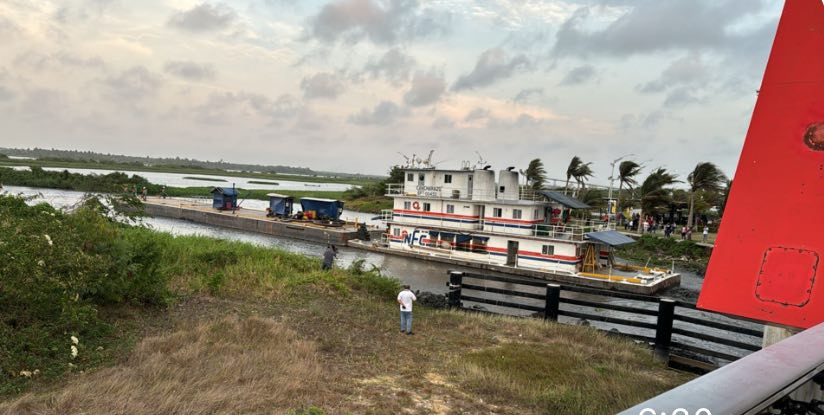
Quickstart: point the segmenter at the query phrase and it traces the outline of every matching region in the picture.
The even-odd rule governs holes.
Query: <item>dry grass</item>
[[[74,377],[65,384],[0,405],[0,413],[158,413],[282,413],[314,405],[329,414],[458,414],[466,413],[523,414],[589,414],[614,413],[688,380],[688,376],[667,370],[651,359],[649,350],[586,327],[548,324],[538,320],[415,308],[415,336],[400,335],[396,304],[363,295],[340,296],[334,293],[305,289],[292,298],[263,302],[197,296],[171,309],[165,317],[170,323],[158,333],[142,341],[124,364]],[[238,317],[222,317],[228,313]]]
[[[271,319],[251,318],[227,318],[143,340],[125,364],[73,378],[64,388],[54,393],[24,396],[14,401],[0,405],[0,414],[34,413],[41,414],[96,413],[143,414],[282,413],[298,402],[309,402],[321,379],[322,372],[317,351],[311,342],[300,340],[296,333]]]

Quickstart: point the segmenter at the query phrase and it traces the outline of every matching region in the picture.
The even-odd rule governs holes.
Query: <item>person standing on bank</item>
[[[327,270],[331,269],[335,258],[337,254],[336,248],[333,245],[329,245],[323,255],[323,264],[322,269]]]
[[[400,306],[401,333],[405,333],[408,335],[412,335],[412,305],[416,298],[415,294],[410,289],[410,285],[403,285],[403,290],[398,294],[397,301]]]

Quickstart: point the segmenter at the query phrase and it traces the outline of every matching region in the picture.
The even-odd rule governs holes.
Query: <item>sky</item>
[[[541,158],[550,177],[563,178],[570,159],[576,155],[593,165],[595,183],[607,184],[612,160],[626,155],[652,169],[662,165],[683,179],[699,161],[712,161],[731,177],[736,166],[781,11],[781,2],[761,0],[575,0],[553,1],[509,0],[238,0],[233,2],[89,0],[0,0],[0,147],[32,147],[89,150],[117,154],[182,157],[277,165],[305,166],[316,170],[381,174],[414,154],[424,158],[433,149],[432,162],[442,169],[483,162],[496,168],[525,168],[531,159]]]

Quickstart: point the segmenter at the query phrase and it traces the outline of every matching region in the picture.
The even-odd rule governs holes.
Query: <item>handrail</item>
[[[618,415],[635,415],[655,413],[722,414],[747,415],[760,413],[777,401],[813,378],[824,370],[824,322],[816,326],[733,362],[725,366],[622,412]]]

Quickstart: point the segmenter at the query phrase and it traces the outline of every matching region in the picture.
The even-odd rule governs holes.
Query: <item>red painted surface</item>
[[[821,0],[788,0],[785,5],[733,183],[730,196],[698,303],[701,308],[789,326],[808,328],[824,320],[824,276],[818,261],[824,252],[824,155],[821,126],[824,120],[824,7]]]

